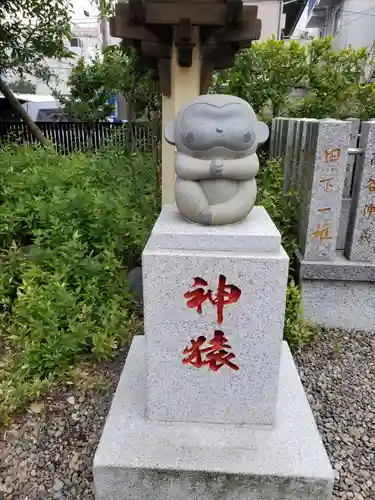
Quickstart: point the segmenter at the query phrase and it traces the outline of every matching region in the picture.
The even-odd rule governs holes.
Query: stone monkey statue
[[[175,199],[177,207],[184,217],[195,223],[207,225],[219,225],[236,223],[246,218],[255,204],[257,190],[255,177],[259,169],[259,163],[256,151],[258,144],[266,141],[269,133],[268,127],[264,122],[259,122],[251,106],[245,101],[236,96],[219,95],[203,95],[187,103],[178,113],[175,119],[166,125],[165,134],[166,141],[176,146],[175,168],[176,172],[175,191]]]

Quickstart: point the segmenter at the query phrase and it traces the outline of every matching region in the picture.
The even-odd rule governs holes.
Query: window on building
[[[83,48],[83,41],[79,38],[75,37],[71,39],[70,43],[71,47],[78,47]]]

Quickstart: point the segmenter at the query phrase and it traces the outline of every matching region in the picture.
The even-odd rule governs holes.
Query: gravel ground
[[[0,443],[0,500],[84,500],[94,500],[92,489],[91,464],[101,431],[123,364],[125,353],[122,353],[114,362],[87,369],[87,380],[90,380],[90,373],[103,373],[105,385],[99,389],[91,387],[89,383],[78,387],[56,390],[31,406],[25,414],[15,419],[9,429],[2,433]],[[300,351],[295,357],[322,436],[336,473],[334,499],[375,500],[375,364],[374,360],[375,336],[370,334],[348,333],[329,331],[311,346]]]
[[[295,356],[299,371],[315,416],[317,424],[336,474],[335,486],[333,499],[375,500],[375,335],[353,332],[329,331],[319,340],[309,347],[304,349]]]
[[[0,500],[94,500],[92,489],[92,476],[91,465],[101,432],[125,359],[124,351],[113,362],[94,366],[85,366],[83,372],[84,382],[77,387],[60,388],[52,392],[40,401],[33,403],[25,414],[15,419],[11,426],[0,434]],[[102,374],[99,383],[96,377],[98,373]]]

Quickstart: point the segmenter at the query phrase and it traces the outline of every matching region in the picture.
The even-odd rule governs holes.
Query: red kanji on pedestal
[[[215,330],[213,338],[207,343],[211,346],[203,348],[203,346],[206,341],[206,337],[201,336],[196,340],[191,340],[191,347],[186,347],[182,353],[188,357],[183,358],[182,363],[185,364],[190,364],[198,368],[206,366],[213,371],[218,371],[221,367],[225,365],[234,370],[239,370],[239,367],[231,361],[236,355],[227,351],[232,347],[226,342],[228,341],[223,332],[219,330]]]
[[[187,304],[188,308],[196,309],[199,314],[203,313],[202,312],[202,306],[207,299],[212,303],[212,291],[208,290],[206,293],[202,287],[203,286],[205,287],[209,284],[204,279],[197,277],[194,280],[193,286],[194,290],[189,291],[184,294],[184,297],[188,299]]]
[[[187,306],[190,308],[196,309],[200,315],[202,312],[202,306],[206,300],[207,300],[217,308],[217,320],[218,324],[222,324],[223,320],[223,309],[225,305],[236,303],[239,299],[241,295],[241,290],[233,284],[226,284],[226,278],[224,275],[220,275],[218,285],[215,294],[209,289],[206,292],[203,287],[207,287],[208,285],[207,281],[199,277],[194,277],[193,289],[185,293],[184,297],[188,299]]]

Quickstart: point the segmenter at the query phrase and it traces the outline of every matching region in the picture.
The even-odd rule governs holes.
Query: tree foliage
[[[301,83],[306,73],[306,56],[304,48],[294,41],[288,45],[282,41],[278,41],[273,37],[262,43],[254,43],[249,50],[241,52],[237,57],[234,67],[220,73],[216,83],[216,87],[228,84],[228,93],[237,95],[251,103],[256,112],[261,112],[269,102],[272,106],[273,113],[277,115],[285,104],[292,89]]]
[[[9,83],[9,86],[14,93],[23,94],[35,94],[36,92],[36,85],[34,84],[29,80],[23,77],[22,77],[17,80],[13,82]]]
[[[48,79],[52,75],[46,63],[47,58],[62,58],[69,57],[72,53],[65,47],[66,39],[70,37],[70,21],[71,5],[70,0],[54,0],[50,1],[40,0],[5,0],[0,7],[0,74],[15,73],[21,76],[25,74],[36,74]]]
[[[375,86],[360,84],[365,68],[369,61],[369,54],[367,48],[355,49],[351,47],[337,52],[332,48],[332,38],[314,40],[305,46],[293,41],[289,43],[271,38],[264,42],[253,44],[251,48],[237,55],[234,67],[217,75],[214,90],[225,87],[228,93],[238,95],[251,103],[257,113],[264,113],[267,107],[271,108],[272,115],[288,114],[298,117],[311,117],[316,118],[333,117],[342,118],[352,116],[366,117],[371,116],[375,107]],[[301,88],[305,95],[301,98],[294,98],[290,95],[295,88]]]
[[[294,112],[298,116],[318,118],[331,117],[340,117],[347,115],[352,106],[356,91],[361,81],[369,56],[367,48],[361,48],[357,50],[352,47],[337,52],[332,49],[332,38],[315,40],[307,45],[307,65],[304,83],[308,91],[307,95],[296,104]]]
[[[70,0],[2,0],[0,7],[0,89],[18,115],[23,119],[32,135],[42,143],[47,145],[47,141],[43,134],[15,97],[12,90],[6,82],[6,75],[11,74],[16,74],[21,78],[26,74],[32,74],[40,77],[47,82],[54,76],[46,60],[50,58],[60,59],[71,57],[72,53],[66,48],[66,41],[70,36],[70,23],[71,5]]]
[[[161,96],[156,72],[147,70],[142,67],[136,54],[120,45],[112,45],[105,48],[103,54],[97,53],[93,60],[87,62],[83,59],[79,60],[73,69],[67,83],[70,90],[70,98],[58,96],[64,108],[65,113],[73,118],[88,121],[101,120],[111,115],[112,107],[108,103],[108,99],[119,92],[124,96],[130,108],[130,119],[147,117],[149,119],[160,112],[160,104]]]

